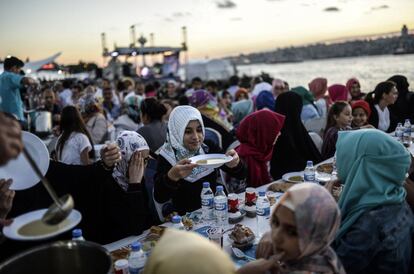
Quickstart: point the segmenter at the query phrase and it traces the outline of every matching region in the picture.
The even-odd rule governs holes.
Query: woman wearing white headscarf
[[[171,200],[173,205],[173,210],[182,215],[200,208],[201,204],[200,194],[203,182],[209,182],[214,193],[217,183],[218,172],[215,169],[202,167],[192,163],[188,158],[201,154],[214,153],[220,153],[220,149],[212,145],[208,146],[203,143],[204,139],[204,127],[202,118],[200,113],[196,108],[189,106],[178,106],[171,112],[168,124],[168,129],[166,142],[161,148],[158,160],[157,174],[155,175],[154,186],[154,197],[156,202],[160,203],[164,203]],[[231,176],[241,180],[246,177],[246,170],[238,155],[235,150],[229,150],[226,155],[232,156],[233,160],[224,165],[220,168]]]

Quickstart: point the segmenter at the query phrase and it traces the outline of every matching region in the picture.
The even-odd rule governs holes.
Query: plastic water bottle
[[[395,136],[397,139],[397,140],[401,142],[403,139],[403,135],[404,129],[402,125],[402,123],[398,123],[395,131]]]
[[[304,171],[304,182],[307,183],[314,183],[315,181],[315,169],[312,161],[307,161],[307,163],[306,167]]]
[[[176,215],[172,217],[173,228],[180,230],[185,230],[185,228],[182,222],[182,220],[181,216]]]
[[[258,238],[259,238],[266,232],[270,230],[269,224],[270,208],[270,203],[267,197],[266,196],[264,191],[260,191],[256,203],[256,213]]]
[[[138,242],[134,242],[131,246],[131,251],[128,257],[129,273],[132,274],[138,274],[144,267],[146,260],[147,259],[145,254],[142,250],[141,248],[141,244]]]
[[[202,216],[203,220],[211,220],[213,219],[214,209],[214,195],[210,186],[209,182],[204,182],[203,184],[203,188],[201,192],[201,196]]]
[[[214,199],[214,211],[215,215],[216,223],[218,227],[223,228],[227,225],[228,219],[228,212],[227,197],[223,189],[223,186],[220,185],[216,187],[216,191]]]
[[[411,143],[411,124],[409,119],[406,119],[404,124],[403,131],[403,143],[407,145],[410,145]]]
[[[75,241],[85,241],[85,240],[82,235],[82,230],[80,229],[74,229],[72,232],[72,240]]]

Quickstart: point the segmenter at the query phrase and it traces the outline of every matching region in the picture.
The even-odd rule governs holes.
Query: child
[[[369,105],[366,101],[362,100],[357,100],[352,103],[352,116],[353,114],[352,127],[353,129],[370,128],[374,128],[373,126],[368,124],[368,120],[371,113],[371,110]]]
[[[303,183],[291,187],[283,196],[273,212],[271,220],[271,231],[263,236],[257,248],[257,258],[263,258],[248,264],[238,270],[238,274],[261,273],[269,273],[269,269],[272,273],[298,273],[302,274],[315,273],[345,273],[341,263],[330,246],[334,239],[340,223],[340,211],[334,199],[326,189],[316,184],[307,184]]]
[[[94,158],[93,142],[90,135],[86,128],[86,127],[77,108],[73,106],[66,106],[62,112],[60,125],[60,129],[62,133],[59,137],[56,146],[56,152],[57,160],[66,164],[73,165],[89,165],[91,162],[90,157]]]
[[[322,147],[322,158],[327,159],[334,156],[336,148],[335,148],[338,135],[338,131],[347,130],[351,130],[352,114],[352,110],[350,105],[345,101],[336,101],[331,107],[328,113],[327,124]]]

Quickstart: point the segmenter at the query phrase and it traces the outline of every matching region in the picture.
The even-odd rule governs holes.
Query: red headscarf
[[[340,101],[348,101],[348,98],[349,94],[348,90],[345,85],[339,84],[334,84],[329,87],[328,90],[330,97],[331,98],[333,102]]]
[[[236,133],[237,137],[241,144],[236,150],[240,156],[247,164],[249,172],[248,180],[248,185],[255,187],[269,183],[271,179],[268,171],[267,162],[271,160],[273,150],[274,142],[284,124],[285,116],[269,110],[260,110],[247,116],[242,120]]]
[[[313,94],[316,100],[317,100],[324,96],[324,95],[327,90],[327,80],[328,79],[319,77],[312,80],[308,85],[310,90]]]
[[[362,100],[357,100],[352,103],[352,109],[358,108],[362,108],[365,112],[367,114],[367,118],[369,119],[371,112],[371,110],[369,105],[366,101]]]
[[[353,85],[356,83],[360,84],[358,79],[354,78],[352,78],[348,80],[346,84],[346,89],[347,87],[348,91],[351,91]]]

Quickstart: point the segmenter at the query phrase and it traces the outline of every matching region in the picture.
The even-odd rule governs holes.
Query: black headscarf
[[[402,75],[395,75],[387,80],[394,82],[398,91],[398,97],[395,103],[388,107],[390,111],[396,118],[400,122],[404,123],[404,120],[408,118],[414,123],[414,94],[408,90],[409,85],[408,81],[406,77]]]
[[[280,135],[274,147],[272,156],[270,173],[274,179],[278,179],[285,173],[304,170],[307,161],[312,160],[315,164],[321,162],[322,158],[320,153],[313,142],[302,122],[300,117],[303,105],[301,97],[297,94],[293,92],[286,92],[277,97],[275,105],[275,111],[286,116],[285,122]]]

